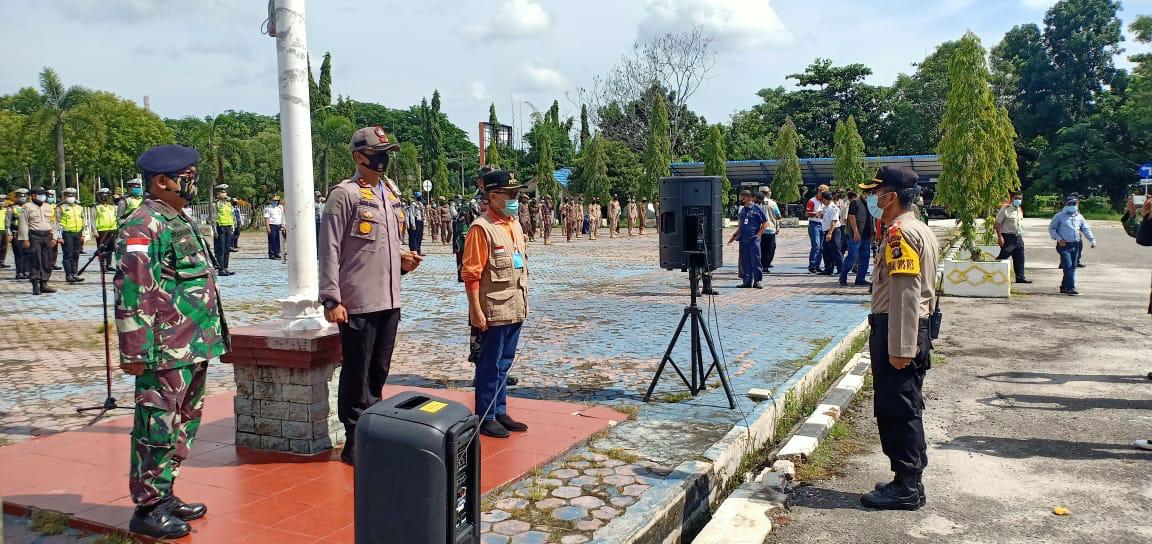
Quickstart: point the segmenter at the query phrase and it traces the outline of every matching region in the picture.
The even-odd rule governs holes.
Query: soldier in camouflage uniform
[[[551,196],[545,195],[542,200],[541,207],[541,224],[543,235],[543,241],[545,245],[549,245],[549,239],[553,228],[555,212]]]
[[[228,351],[227,328],[219,300],[211,254],[206,243],[180,210],[196,197],[198,151],[173,144],[148,149],[136,162],[148,187],[148,198],[125,218],[118,233],[117,248],[120,266],[115,278],[116,300],[115,314],[122,370],[135,377],[135,414],[128,486],[136,508],[128,529],[158,539],[178,538],[191,532],[187,521],[202,517],[208,509],[202,504],[186,504],[172,493],[181,462],[188,457],[200,423],[208,361]]]

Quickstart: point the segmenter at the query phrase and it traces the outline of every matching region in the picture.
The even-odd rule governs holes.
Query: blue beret
[[[162,145],[147,150],[137,159],[136,165],[140,171],[149,174],[166,174],[179,172],[199,162],[200,158],[199,152],[193,148],[176,145]]]

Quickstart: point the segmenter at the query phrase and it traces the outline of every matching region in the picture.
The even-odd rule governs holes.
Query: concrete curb
[[[726,496],[743,459],[764,446],[771,440],[784,407],[787,393],[804,391],[824,378],[830,365],[844,355],[851,346],[869,327],[865,319],[836,343],[825,348],[816,363],[804,366],[772,392],[771,401],[759,403],[748,415],[749,426],[734,425],[726,435],[705,451],[701,459],[683,462],[662,482],[656,484],[622,515],[594,533],[593,544],[638,544],[679,542],[685,534],[690,535],[703,526],[711,513],[711,508]]]
[[[720,504],[709,522],[693,540],[694,544],[762,544],[772,531],[772,512],[784,508],[784,496],[779,490],[779,482],[791,478],[795,474],[778,473],[770,477],[767,468],[756,481],[748,482],[742,485]],[[863,386],[864,378],[870,369],[870,358],[858,353],[846,364],[844,374],[835,387],[830,388],[812,414],[789,439],[775,457],[792,470],[791,461],[805,458],[812,453],[853,400]]]

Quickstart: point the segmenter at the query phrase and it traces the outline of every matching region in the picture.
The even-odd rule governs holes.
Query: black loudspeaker
[[[720,177],[712,176],[666,177],[659,181],[660,192],[661,218],[659,233],[659,247],[660,267],[671,270],[683,270],[696,267],[712,270],[723,266],[722,249],[723,209],[721,204],[722,182]]]
[[[466,406],[452,401],[412,392],[406,392],[381,401],[362,413],[356,427],[355,450],[355,544],[427,543],[432,544],[480,543],[480,471],[479,440],[475,438],[480,420]]]

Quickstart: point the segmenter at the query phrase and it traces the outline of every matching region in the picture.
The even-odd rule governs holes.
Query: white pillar
[[[290,330],[317,330],[326,326],[321,309],[316,302],[318,297],[318,275],[314,213],[311,127],[307,64],[308,60],[305,20],[305,0],[275,0],[273,19],[276,36],[280,114],[284,179],[285,223],[287,227],[287,249],[288,296],[280,300],[285,327]]]

